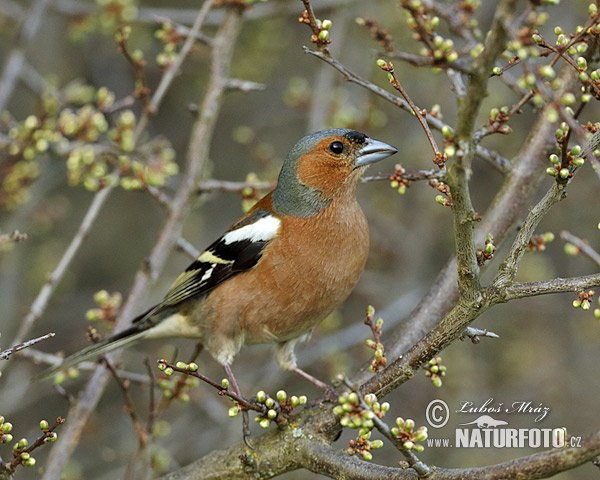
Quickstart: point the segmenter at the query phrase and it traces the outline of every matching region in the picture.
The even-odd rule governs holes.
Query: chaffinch
[[[313,133],[301,139],[292,149],[285,160],[275,189],[264,197],[223,235],[206,249],[176,280],[161,302],[133,320],[132,326],[65,359],[62,364],[45,372],[44,377],[78,363],[145,339],[172,337],[184,337],[199,340],[209,352],[225,369],[237,394],[241,394],[231,370],[233,359],[244,344],[277,343],[277,360],[283,369],[293,371],[326,391],[328,386],[297,367],[294,347],[300,341],[308,338],[315,326],[347,298],[363,271],[369,249],[369,233],[366,219],[356,200],[355,191],[360,178],[368,165],[396,153],[398,149],[353,130],[333,129]]]

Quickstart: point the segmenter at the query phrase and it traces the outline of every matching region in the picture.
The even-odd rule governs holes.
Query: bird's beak
[[[398,149],[386,143],[368,138],[366,138],[364,146],[360,149],[359,154],[355,161],[355,168],[367,165],[379,161],[392,155],[398,152]]]

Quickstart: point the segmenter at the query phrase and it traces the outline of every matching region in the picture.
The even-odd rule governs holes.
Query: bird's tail
[[[149,330],[157,324],[161,319],[154,316],[155,308],[152,308],[135,319],[132,326],[78,352],[64,359],[62,363],[49,368],[32,378],[35,381],[43,380],[51,377],[58,372],[77,365],[82,362],[94,359],[99,356],[106,354],[114,350],[127,347],[139,342],[148,334]]]

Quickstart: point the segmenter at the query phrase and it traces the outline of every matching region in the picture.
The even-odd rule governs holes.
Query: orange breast
[[[282,342],[299,336],[309,331],[345,300],[358,280],[365,264],[368,252],[369,234],[366,219],[357,202],[353,199],[340,205],[336,199],[314,217],[306,219],[283,216],[280,233],[265,250],[263,256],[254,269],[237,275],[218,287],[208,298],[203,313],[202,323],[205,327],[205,343],[210,350],[210,344],[218,345],[221,340],[227,339],[240,346],[244,344]],[[216,341],[210,342],[213,335]]]

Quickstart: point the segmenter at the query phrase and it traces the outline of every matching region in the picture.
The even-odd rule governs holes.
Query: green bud
[[[230,381],[226,378],[223,378],[221,381],[221,386],[226,389],[228,389],[230,385]]]
[[[581,302],[581,308],[584,310],[589,310],[590,306],[590,304],[589,300],[586,299]]]
[[[19,449],[21,450],[27,448],[28,446],[28,442],[26,438],[21,438],[15,446]]]
[[[337,416],[341,416],[345,414],[345,411],[342,406],[338,405],[333,408],[333,413]]]
[[[403,448],[407,450],[412,450],[415,446],[415,444],[411,441],[405,441],[403,444]]]
[[[48,421],[45,420],[41,420],[40,423],[40,429],[43,431],[47,431],[49,429],[49,425]]]
[[[502,69],[500,67],[496,66],[492,69],[493,76],[494,75],[498,76],[502,75]]]
[[[574,308],[578,308],[582,306],[582,302],[578,299],[577,299],[573,301],[572,304]]]
[[[93,297],[95,302],[99,305],[102,306],[109,302],[110,298],[110,294],[105,290],[101,290],[97,292],[96,292]]]
[[[565,243],[564,248],[565,253],[568,255],[572,256],[576,256],[580,254],[580,252],[579,248],[574,245],[570,243]]]
[[[36,463],[36,459],[33,457],[28,457],[25,462],[25,466],[30,467],[34,466]]]
[[[566,168],[564,168],[559,171],[559,176],[564,179],[568,178],[569,174],[569,170]]]
[[[264,403],[267,397],[265,392],[261,390],[262,391],[258,391],[256,395],[256,398],[259,403]]]
[[[446,199],[443,195],[438,195],[435,197],[435,201],[440,204],[443,205],[445,205],[447,200]]]
[[[192,362],[191,363],[187,365],[188,370],[192,372],[196,372],[199,368],[199,367],[196,363]]]
[[[13,427],[12,423],[8,422],[6,422],[2,424],[1,429],[4,434],[11,432]]]
[[[594,314],[595,318],[600,319],[600,309],[598,308],[597,307],[594,311]]]
[[[168,376],[171,376],[174,372],[172,368],[170,367],[166,367],[163,373]]]
[[[366,394],[364,398],[366,404],[369,406],[373,405],[377,400],[377,398],[375,394],[369,393],[370,394]]]
[[[274,402],[273,398],[270,397],[266,399],[264,403],[265,403],[266,406],[270,408],[274,406],[275,404],[275,400]]]
[[[555,154],[551,154],[549,157],[550,162],[555,165],[559,163],[560,161],[559,157]]]
[[[10,443],[13,439],[13,435],[11,434],[4,434],[2,438],[3,443]]]
[[[383,445],[383,441],[381,440],[375,440],[371,442],[371,448],[374,449],[378,449],[382,447]]]
[[[546,173],[551,176],[556,176],[557,174],[557,172],[555,168],[549,167],[546,169]]]
[[[539,67],[538,72],[541,77],[545,79],[550,79],[555,77],[556,73],[553,68],[549,65],[544,65]]]
[[[276,410],[270,409],[269,409],[267,413],[267,417],[270,419],[273,419],[277,417],[277,413]]]
[[[361,452],[361,453],[364,459],[368,461],[371,461],[373,457],[371,453],[368,451],[365,450]]]
[[[57,440],[58,436],[57,433],[53,432],[51,432],[50,431],[44,439],[45,444],[46,443],[51,443]]]
[[[375,312],[375,308],[371,305],[370,304],[367,308],[367,316],[371,317],[374,316]]]
[[[485,252],[489,254],[495,253],[494,252],[494,245],[491,243],[489,243],[485,245]],[[433,372],[433,370],[432,369],[432,372],[435,373],[437,372]]]
[[[321,25],[322,30],[323,29],[328,30],[332,27],[332,21],[328,19],[324,19]]]
[[[302,395],[298,397],[298,403],[299,405],[303,405],[306,404],[307,400],[307,397],[304,395]]]
[[[570,153],[571,155],[576,156],[581,154],[582,150],[581,146],[579,145],[575,145],[571,148]]]
[[[351,392],[348,396],[348,402],[355,404],[358,404],[359,401],[358,396],[356,392]]]
[[[561,99],[562,104],[567,105],[571,105],[575,103],[576,99],[575,95],[572,93],[568,92],[563,95]]]
[[[442,385],[442,381],[440,377],[436,375],[431,377],[432,382],[435,387],[440,388]]]
[[[404,427],[405,431],[410,432],[414,429],[415,425],[415,424],[414,420],[410,419],[406,419],[404,423]]]
[[[276,397],[278,401],[282,403],[286,401],[287,397],[287,393],[283,390],[281,390],[276,393]]]
[[[582,157],[578,157],[574,159],[573,160],[573,165],[577,167],[578,167],[582,166],[585,162],[584,158]]]
[[[240,410],[238,406],[234,406],[230,408],[229,407],[228,413],[229,417],[236,417]]]
[[[21,459],[26,460],[28,460],[30,458],[30,454],[27,452],[22,452],[20,455]]]
[[[259,422],[260,427],[264,429],[268,428],[270,424],[270,420],[268,419],[261,419]]]
[[[386,61],[382,59],[378,59],[376,63],[378,67],[383,68],[387,67],[387,63]]]
[[[326,41],[328,37],[329,33],[329,31],[327,30],[321,30],[319,33],[318,38],[323,41]],[[265,428],[267,427],[262,427]]]
[[[179,361],[176,363],[176,367],[180,369],[186,369],[187,365],[187,364],[181,361]]]
[[[428,436],[427,428],[423,426],[418,428],[415,432],[413,436],[414,440],[418,442],[426,440]]]
[[[543,237],[544,242],[548,243],[552,242],[555,238],[555,235],[551,232],[546,232],[542,234],[542,239]]]
[[[450,63],[455,63],[459,58],[459,56],[457,52],[455,51],[451,51],[453,52],[448,53],[446,57],[446,60]]]
[[[587,69],[587,61],[583,56],[582,58],[581,56],[577,58],[577,64],[580,69],[585,70]]]

